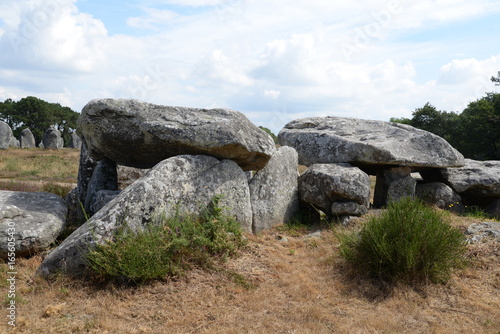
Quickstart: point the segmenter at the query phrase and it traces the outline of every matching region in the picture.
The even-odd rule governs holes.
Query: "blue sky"
[[[500,70],[500,49],[497,44],[500,27],[500,7],[497,0],[420,0],[357,1],[321,0],[298,1],[257,0],[3,0],[0,4],[0,100],[11,98],[16,100],[29,95],[66,105],[78,111],[91,99],[100,97],[133,98],[160,104],[193,107],[225,107],[241,111],[256,124],[266,126],[277,132],[289,121],[299,118],[330,115],[385,120],[391,117],[411,117],[411,112],[429,102],[442,110],[461,112],[469,102],[497,89],[488,79]]]

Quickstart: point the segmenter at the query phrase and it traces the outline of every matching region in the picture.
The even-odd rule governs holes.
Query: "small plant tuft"
[[[131,283],[140,283],[148,280],[179,276],[194,266],[199,266],[205,268],[211,268],[214,258],[225,260],[229,256],[234,255],[245,242],[240,224],[234,219],[223,215],[218,204],[221,197],[215,197],[209,207],[205,209],[200,217],[176,215],[168,218],[163,214],[145,227],[142,231],[134,232],[128,227],[121,230],[115,235],[115,240],[96,247],[87,254],[87,262],[92,272],[102,278],[118,278]]]
[[[466,243],[464,235],[457,229],[444,222],[440,214],[419,200],[409,198],[405,198],[399,201],[391,203],[381,216],[372,218],[359,232],[346,233],[339,235],[340,243],[340,253],[357,271],[390,282],[398,281],[408,283],[415,283],[429,280],[438,283],[446,282],[449,278],[453,269],[463,267],[466,263],[465,257]]]

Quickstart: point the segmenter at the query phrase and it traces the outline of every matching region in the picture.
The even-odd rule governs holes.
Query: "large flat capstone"
[[[173,156],[186,154],[199,155],[208,155],[221,159],[232,159],[244,170],[261,170],[275,151],[275,144],[270,136],[250,122],[242,113],[227,109],[204,109],[164,106],[129,99],[96,99],[89,102],[83,109],[78,121],[78,133],[85,141],[92,157],[97,161],[106,157],[120,165],[142,168],[150,168],[159,162]]]
[[[367,165],[384,165],[418,167],[456,167],[464,165],[464,157],[442,138],[426,131],[417,129],[408,125],[381,121],[334,117],[315,117],[292,121],[285,126],[278,135],[279,144],[294,147],[299,155],[299,163],[307,166],[319,163],[350,163],[358,166]]]

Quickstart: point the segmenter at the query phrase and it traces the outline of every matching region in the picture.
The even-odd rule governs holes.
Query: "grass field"
[[[500,333],[500,243],[494,242],[468,246],[469,267],[455,273],[447,284],[424,284],[414,287],[403,285],[388,285],[352,274],[345,261],[339,254],[337,232],[361,228],[369,217],[358,218],[349,228],[323,226],[320,239],[307,236],[316,229],[290,229],[279,227],[254,235],[247,235],[248,243],[237,257],[219,265],[215,271],[194,270],[175,280],[155,281],[134,287],[105,283],[95,283],[78,278],[61,277],[48,281],[33,274],[41,263],[43,254],[29,259],[18,259],[16,264],[17,278],[17,327],[13,329],[8,326],[6,304],[0,311],[0,333],[239,333],[450,333]],[[481,222],[480,218],[463,217],[447,213],[444,218],[463,231],[470,223]],[[56,156],[55,160],[77,165],[78,156],[66,151],[39,152]],[[6,278],[7,266],[0,263],[0,290],[5,298],[8,290]],[[8,163],[11,150],[0,152],[1,164]],[[49,174],[49,182],[61,182],[61,178]],[[26,153],[13,150],[13,155],[19,158]],[[368,215],[376,215],[378,211],[371,211]],[[4,166],[0,165],[2,179]],[[15,178],[21,177],[12,171]]]

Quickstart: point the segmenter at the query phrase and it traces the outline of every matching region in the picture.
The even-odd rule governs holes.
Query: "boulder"
[[[370,180],[369,176],[358,168],[346,163],[340,163],[338,164],[315,164],[309,167],[299,178],[299,189],[300,197],[303,202],[311,204],[317,208],[322,210],[325,214],[330,215],[333,202],[345,202],[352,201],[368,208],[370,199]]]
[[[22,130],[20,134],[20,144],[21,148],[35,148],[36,146],[36,144],[35,139],[33,134],[29,128],[26,128]]]
[[[12,130],[8,124],[2,121],[0,121],[0,149],[6,149],[10,146],[11,140],[13,136]]]
[[[346,162],[363,168],[383,165],[419,167],[443,167],[464,166],[464,157],[442,138],[429,132],[417,129],[408,125],[388,122],[350,118],[332,117],[315,117],[291,121],[279,133],[278,140],[281,145],[287,145],[295,148],[299,155],[299,163],[307,166],[319,163],[331,163]]]
[[[219,203],[225,214],[233,216],[242,226],[244,230],[251,232],[252,218],[249,189],[245,174],[233,160],[224,160],[220,161],[215,158],[207,156],[192,156],[184,155],[170,158],[159,163],[144,176],[125,189],[116,197],[79,228],[45,258],[37,272],[46,277],[60,271],[71,273],[80,273],[85,267],[85,256],[89,248],[112,239],[117,231],[126,225],[133,231],[140,230],[145,225],[153,221],[160,214],[170,218],[178,213],[200,214],[200,208],[209,205],[216,195],[223,195]]]
[[[8,239],[12,237],[14,238],[16,256],[21,257],[29,256],[37,253],[46,248],[53,243],[65,226],[67,210],[64,201],[59,197],[53,194],[47,193],[24,192],[10,191],[0,191],[0,257],[5,259],[10,251],[9,246]]]
[[[81,149],[82,143],[82,141],[80,137],[74,132],[72,133],[71,134],[70,141],[68,145],[69,148]]]
[[[254,233],[263,230],[267,229],[275,225],[285,223],[289,221],[299,209],[298,184],[298,172],[297,168],[298,160],[297,152],[292,148],[284,146],[279,148],[273,155],[266,166],[252,177],[249,182],[251,203],[252,203],[253,221],[252,229]]]
[[[331,214],[334,216],[360,216],[365,215],[368,211],[367,207],[365,206],[352,201],[347,201],[349,202],[336,202],[332,203],[331,210]]]
[[[166,106],[161,106],[135,100],[117,99],[97,99],[89,102],[83,109],[78,121],[78,134],[85,140],[92,157],[97,161],[106,157],[120,165],[142,168],[150,168],[162,160],[176,155],[193,154],[209,155],[217,158],[234,160],[243,170],[260,170],[265,166],[275,150],[274,140],[268,134],[254,125],[241,113],[227,109],[202,109]]]
[[[60,148],[61,138],[61,136],[60,131],[52,127],[48,128],[50,129],[47,129],[43,136],[42,142],[43,144],[43,148],[48,149],[56,149]]]
[[[377,176],[374,194],[374,207],[378,208],[387,206],[391,202],[395,202],[405,197],[415,197],[416,182],[411,175],[411,167],[394,167],[392,168],[385,169],[377,171]]]
[[[459,213],[464,213],[465,208],[462,202],[461,196],[458,194],[451,188],[445,184],[440,182],[432,182],[430,183],[417,183],[416,188],[415,195],[422,200],[428,204],[437,206],[438,208]]]
[[[500,197],[500,161],[478,161],[469,159],[465,159],[465,166],[457,168],[445,168],[434,171],[429,171],[422,175],[425,180],[439,181],[447,184],[461,195],[477,197]]]
[[[117,175],[116,164],[112,161],[106,158],[98,162],[89,181],[85,198],[84,204],[84,208],[88,217],[93,216],[102,206],[98,207],[100,208],[95,207],[96,197],[97,193],[102,190],[110,190],[114,191],[118,190]]]

